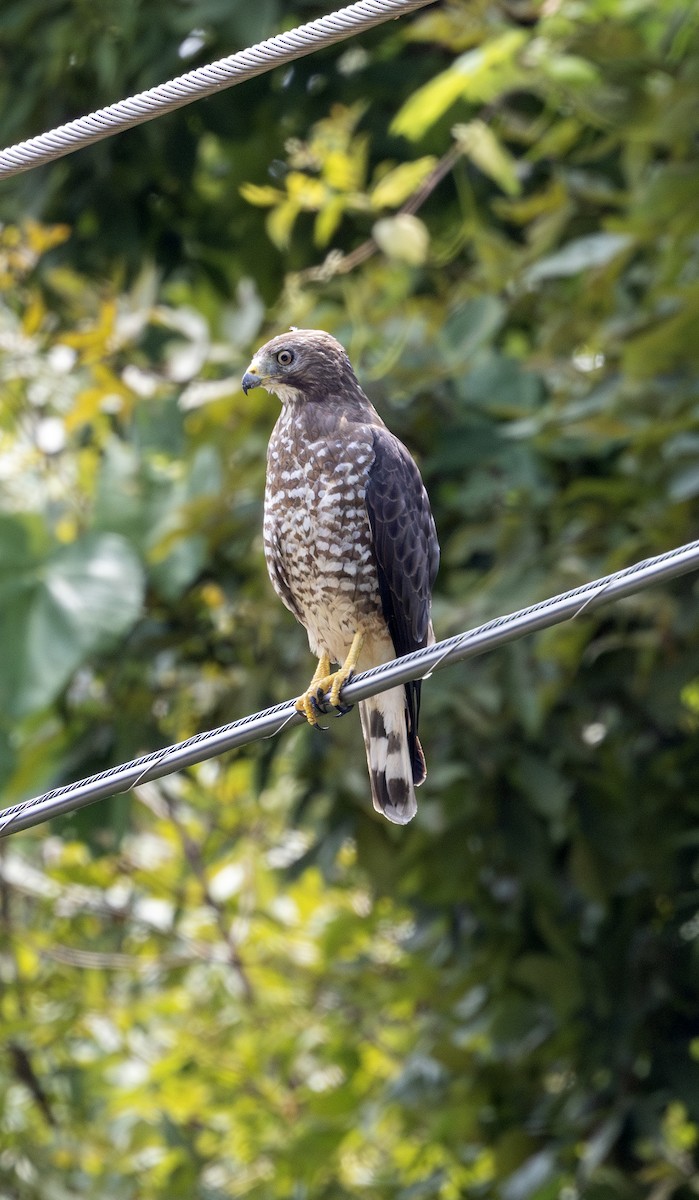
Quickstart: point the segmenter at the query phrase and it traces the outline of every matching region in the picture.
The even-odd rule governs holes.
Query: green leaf
[[[600,75],[598,67],[590,61],[579,56],[556,53],[542,55],[537,65],[543,73],[555,82],[575,87],[595,85],[599,83]]]
[[[565,814],[573,789],[571,780],[563,776],[552,764],[541,757],[522,754],[513,773],[513,777],[536,811],[552,821],[559,821]]]
[[[672,369],[686,369],[687,364],[699,362],[699,344],[695,335],[699,318],[699,285],[694,283],[688,287],[677,290],[677,294],[670,299],[664,299],[658,306],[660,312],[656,321],[651,328],[644,330],[642,334],[630,339],[625,347],[623,359],[625,368],[634,376],[649,376]],[[664,308],[673,310],[666,316],[661,312]]]
[[[417,267],[426,261],[429,248],[429,234],[427,228],[419,218],[407,213],[400,213],[395,216],[382,218],[373,225],[372,234],[379,247],[388,257]]]
[[[68,546],[61,548],[16,578],[13,597],[8,597],[3,609],[0,637],[6,668],[0,679],[0,699],[4,707],[18,714],[24,714],[46,706],[65,685],[74,671],[91,655],[111,647],[130,628],[140,613],[144,587],[142,567],[138,558],[128,542],[117,534],[92,534]]]
[[[635,241],[630,234],[601,232],[576,239],[566,244],[557,252],[536,262],[526,273],[525,280],[529,285],[548,279],[572,276],[587,270],[603,267],[630,248]]]
[[[687,467],[675,474],[670,483],[668,493],[673,501],[685,501],[699,495],[699,463]]]
[[[524,1163],[503,1182],[501,1192],[502,1200],[527,1200],[543,1196],[542,1189],[552,1178],[556,1170],[556,1159],[554,1154],[550,1149],[545,1149],[528,1158]]]
[[[26,520],[22,520],[13,515],[5,514],[0,514],[0,598],[4,588],[14,586],[16,573],[22,570],[31,556],[29,524]]]
[[[470,360],[478,349],[493,338],[500,328],[504,319],[505,311],[502,302],[495,297],[487,295],[469,300],[450,314],[443,328],[440,340],[443,349],[451,366],[455,367]]]
[[[453,130],[453,135],[467,157],[485,174],[495,181],[506,194],[513,196],[521,194],[521,187],[516,171],[516,161],[504,148],[490,127],[481,120],[475,120],[465,124],[457,124]]]
[[[518,360],[494,353],[485,357],[464,377],[459,386],[460,393],[472,403],[485,409],[511,417],[522,415],[536,408],[543,399],[542,380],[532,372],[524,370]]]

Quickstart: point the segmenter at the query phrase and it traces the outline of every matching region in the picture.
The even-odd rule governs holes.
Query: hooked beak
[[[262,380],[254,359],[249,368],[244,375],[242,379],[242,389],[246,396],[248,391],[262,384]]]

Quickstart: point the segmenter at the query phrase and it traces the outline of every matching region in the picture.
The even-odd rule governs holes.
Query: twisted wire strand
[[[76,119],[45,133],[21,142],[0,152],[0,179],[9,177],[68,154],[82,146],[91,144],[270,70],[434,2],[434,0],[357,0],[357,2],[208,65],[193,70],[170,81]]]
[[[699,541],[694,541],[530,606],[492,620],[480,626],[360,674],[343,687],[342,702],[352,704],[410,680],[427,678],[450,663],[468,659],[528,634],[577,616],[604,603],[635,593],[655,583],[699,569]],[[294,707],[294,699],[118,766],[15,805],[0,812],[0,839],[94,802],[259,739],[272,736],[305,719]]]

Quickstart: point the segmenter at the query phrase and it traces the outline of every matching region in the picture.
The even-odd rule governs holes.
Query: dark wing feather
[[[377,428],[374,433],[374,460],[369,472],[366,493],[366,504],[372,532],[382,607],[397,655],[404,655],[426,645],[430,626],[431,593],[439,562],[439,549],[436,531],[427,495],[417,466],[404,446],[386,428]],[[406,685],[409,743],[416,784],[424,778],[424,761],[417,737],[421,684],[416,681]]]

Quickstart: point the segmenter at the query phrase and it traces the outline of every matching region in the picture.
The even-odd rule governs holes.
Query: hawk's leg
[[[330,692],[329,702],[331,706],[339,711],[340,715],[350,710],[341,704],[341,691],[354,672],[363,645],[364,637],[362,631],[356,631],[350,650],[342,666],[331,674],[328,654],[322,655],[308,689],[297,699],[295,707],[304,714],[310,725],[318,725],[318,712],[325,711],[324,700],[326,693]]]
[[[317,713],[321,710],[317,700],[322,699],[328,689],[328,679],[332,679],[330,672],[330,662],[328,654],[324,653],[319,659],[315,672],[306,691],[296,700],[295,705],[297,710],[304,713],[309,724],[318,725]],[[322,683],[327,685],[321,689]]]
[[[341,690],[354,673],[364,641],[364,635],[362,631],[357,631],[354,636],[351,647],[343,665],[333,674],[330,695],[330,705],[337,709],[341,709]]]

